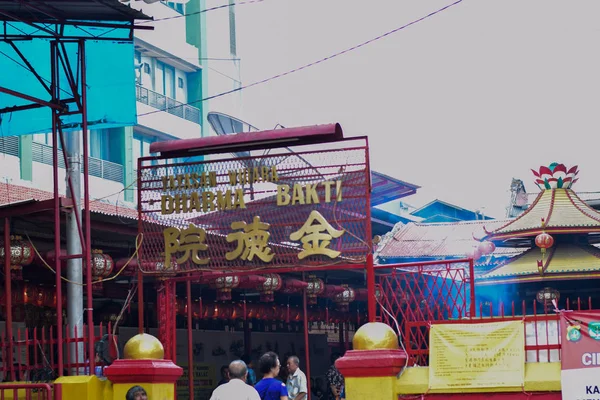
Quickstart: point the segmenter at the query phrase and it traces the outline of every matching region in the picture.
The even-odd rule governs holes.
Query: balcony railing
[[[92,157],[89,157],[89,175],[121,183],[124,181],[124,170],[122,165]],[[52,147],[41,143],[33,142],[32,145],[32,157],[33,161],[49,165],[52,165],[53,161],[52,152]],[[62,152],[62,150],[59,150],[59,168],[65,168],[64,159]]]
[[[199,109],[186,104],[184,104],[168,97],[138,85],[136,88],[136,97],[138,101],[149,106],[166,112],[197,124],[201,124],[201,115]]]

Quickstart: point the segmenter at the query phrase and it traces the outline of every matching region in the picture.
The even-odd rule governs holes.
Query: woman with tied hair
[[[145,389],[140,386],[133,386],[127,391],[126,396],[126,400],[148,400],[147,394],[145,390]]]
[[[255,388],[259,394],[261,400],[288,400],[288,392],[285,384],[276,378],[279,374],[281,366],[278,356],[273,352],[268,352],[259,358],[259,367],[260,371],[263,375],[263,378],[255,386]]]

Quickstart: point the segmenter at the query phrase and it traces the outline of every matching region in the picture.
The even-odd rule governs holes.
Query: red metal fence
[[[2,360],[0,367],[0,381],[6,382],[8,381],[51,382],[59,376],[57,355],[58,355],[58,342],[56,332],[56,327],[50,327],[27,329],[15,329],[13,338],[7,338],[5,331],[0,332],[0,353]],[[84,337],[79,337],[76,327],[73,331],[66,325],[64,329],[63,341],[64,355],[64,366],[63,375],[85,375],[89,373],[89,360],[87,356],[87,346],[89,342],[87,335],[87,326],[83,326]],[[104,335],[109,334],[108,341],[113,341],[111,323],[107,325],[100,324],[94,328],[95,334],[94,343],[100,341]],[[103,365],[102,359],[95,365]],[[13,363],[5,361],[13,358]],[[109,343],[109,347],[113,349],[117,346],[112,347]]]
[[[46,383],[20,383],[16,384],[0,384],[0,400],[11,399],[40,400],[61,400],[62,397],[61,384],[54,385]]]

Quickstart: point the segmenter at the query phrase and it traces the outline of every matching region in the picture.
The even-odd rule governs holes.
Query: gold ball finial
[[[164,359],[164,349],[162,344],[159,339],[149,334],[142,333],[135,336],[128,340],[124,348],[124,359]]]
[[[382,349],[394,350],[399,348],[398,337],[392,328],[386,324],[378,322],[371,322],[360,327],[356,332],[353,338],[353,349],[356,350],[384,350]]]

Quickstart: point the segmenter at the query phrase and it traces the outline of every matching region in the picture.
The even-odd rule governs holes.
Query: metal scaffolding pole
[[[82,254],[82,244],[80,238],[79,228],[81,224],[81,155],[80,151],[81,145],[80,137],[81,133],[77,131],[68,133],[67,156],[68,160],[67,181],[68,188],[67,195],[72,201],[73,206],[71,212],[67,214],[66,229],[67,255],[67,296],[67,317],[69,324],[69,337],[74,338],[80,338],[84,337],[83,320],[83,274],[81,254]],[[70,344],[70,357],[69,364],[74,365],[83,365],[85,352],[83,340]],[[85,372],[74,367],[70,375],[80,375]],[[72,259],[68,256],[80,256]]]

